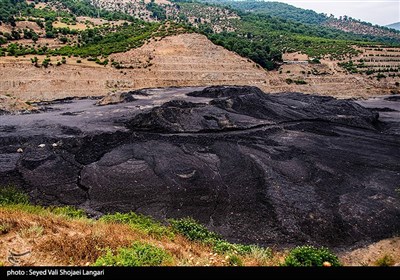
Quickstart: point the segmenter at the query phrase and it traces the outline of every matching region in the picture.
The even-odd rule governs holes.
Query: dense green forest
[[[244,12],[254,12],[252,13],[267,15],[284,19],[298,22],[308,24],[320,24],[326,21],[327,17],[325,14],[317,13],[315,11],[298,8],[288,4],[284,3],[277,2],[251,1],[240,1],[218,0],[206,0],[200,2],[206,2],[215,4],[219,4],[231,7],[239,11]]]

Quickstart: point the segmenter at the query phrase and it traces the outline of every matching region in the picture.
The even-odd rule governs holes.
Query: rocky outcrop
[[[0,185],[14,184],[29,192],[33,201],[43,204],[72,204],[85,209],[95,215],[108,212],[131,210],[150,215],[160,220],[190,216],[233,241],[267,245],[314,244],[339,248],[376,240],[391,236],[400,230],[400,197],[395,191],[400,180],[400,141],[399,122],[382,121],[376,111],[368,109],[352,101],[295,93],[268,95],[253,87],[215,87],[203,89],[164,89],[146,90],[144,95],[134,95],[137,100],[108,106],[95,106],[93,100],[76,100],[71,103],[55,104],[41,114],[0,116]],[[399,102],[383,101],[395,108],[399,108]]]

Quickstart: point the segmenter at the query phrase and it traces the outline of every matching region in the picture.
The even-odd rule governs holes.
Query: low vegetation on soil
[[[0,191],[0,240],[8,239],[7,243],[0,243],[0,261],[7,265],[83,265],[106,266],[242,266],[313,265],[318,266],[327,261],[334,265],[339,265],[337,258],[327,249],[321,248],[303,247],[295,248],[285,257],[286,253],[254,245],[247,245],[231,243],[222,238],[219,234],[211,231],[191,218],[171,219],[165,224],[143,215],[134,213],[117,213],[105,215],[98,220],[89,219],[83,211],[70,206],[58,207],[48,207],[31,205],[27,195],[12,187],[2,187]],[[16,263],[9,262],[9,252],[16,252],[20,253],[25,251],[29,252],[25,256],[12,260]]]

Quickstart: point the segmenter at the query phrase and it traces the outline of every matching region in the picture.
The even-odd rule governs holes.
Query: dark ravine
[[[146,90],[146,94],[134,94],[134,99],[124,94],[125,103],[97,107],[94,100],[72,100],[67,103],[50,104],[52,110],[30,115],[0,115],[0,185],[13,184],[28,192],[34,202],[45,205],[62,204],[74,205],[86,209],[93,217],[109,212],[131,210],[150,215],[160,220],[190,216],[225,236],[229,241],[284,246],[309,243],[337,248],[352,247],[392,236],[400,232],[400,195],[394,190],[400,187],[400,102],[382,99],[358,102],[296,93],[266,94],[253,87],[220,87],[205,88],[178,88]],[[379,108],[391,108],[380,113]]]

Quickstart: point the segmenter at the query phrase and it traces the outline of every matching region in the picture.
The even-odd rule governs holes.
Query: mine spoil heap
[[[392,236],[400,231],[400,199],[395,190],[400,183],[400,123],[387,117],[383,120],[377,110],[366,108],[353,101],[296,93],[267,94],[254,87],[218,87],[183,89],[156,89],[124,93],[120,104],[96,106],[99,101],[87,99],[62,101],[44,106],[41,113],[26,115],[0,115],[0,185],[13,184],[29,193],[33,202],[41,204],[66,204],[81,207],[94,216],[117,211],[134,211],[152,216],[160,220],[190,216],[226,237],[229,241],[270,245],[286,245],[310,243],[334,248],[347,247]],[[399,102],[386,100],[387,104],[396,104],[390,108],[399,108]]]

